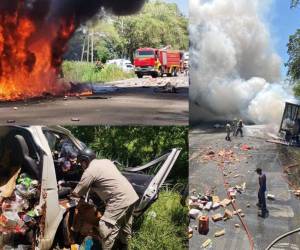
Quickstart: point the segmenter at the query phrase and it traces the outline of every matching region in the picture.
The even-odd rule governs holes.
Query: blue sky
[[[272,6],[271,11],[266,18],[269,24],[271,33],[272,42],[275,49],[282,59],[282,77],[286,76],[287,69],[284,67],[284,63],[288,60],[287,48],[288,38],[289,40],[289,35],[294,34],[298,27],[300,29],[300,7],[292,9],[290,9],[290,0],[274,0]]]
[[[186,15],[188,15],[188,2],[190,1],[186,0],[165,0],[166,2],[170,2],[175,3],[179,6],[180,10]]]

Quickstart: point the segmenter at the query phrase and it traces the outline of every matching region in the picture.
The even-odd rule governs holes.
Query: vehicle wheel
[[[161,67],[160,70],[159,76],[162,77],[164,76],[164,73]]]
[[[141,74],[137,74],[138,79],[139,78],[143,78],[143,75]]]
[[[177,77],[177,69],[175,67],[172,72],[172,76],[175,77]]]
[[[151,74],[152,78],[157,78],[158,77],[158,73],[155,73]]]

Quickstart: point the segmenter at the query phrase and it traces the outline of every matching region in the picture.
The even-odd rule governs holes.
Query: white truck
[[[57,171],[57,153],[59,142],[63,140],[68,142],[74,152],[78,152],[86,147],[86,145],[73,136],[71,132],[62,127],[57,126],[53,127],[41,126],[4,126],[0,128],[0,173],[7,173],[12,172],[8,169],[12,166],[8,161],[6,156],[7,152],[11,155],[15,165],[20,165],[21,172],[25,172],[40,183],[39,190],[38,206],[40,209],[40,215],[38,227],[26,233],[27,244],[29,243],[36,249],[48,250],[52,248],[54,244],[69,248],[70,241],[69,237],[71,233],[69,219],[70,214],[75,211],[76,203],[69,202],[67,206],[64,203],[67,193],[59,188],[59,179]],[[139,216],[157,199],[160,189],[165,181],[178,157],[181,150],[174,148],[162,156],[143,166],[124,169],[122,172],[132,184],[140,198],[135,210],[135,216]],[[144,173],[153,167],[158,167],[158,171],[152,175]],[[1,186],[5,181],[10,179],[10,176],[1,177]],[[1,238],[0,243],[0,249],[3,243]],[[18,245],[18,241],[12,243]]]

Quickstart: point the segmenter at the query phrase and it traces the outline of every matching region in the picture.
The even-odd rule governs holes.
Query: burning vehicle
[[[61,73],[61,67],[63,60],[63,56],[67,49],[67,45],[75,31],[79,27],[102,10],[118,15],[125,15],[137,12],[144,5],[144,0],[111,1],[105,0],[92,0],[87,2],[83,0],[77,0],[73,1],[67,0],[1,0],[0,6],[0,101],[11,101],[49,95],[62,95],[70,89],[69,84],[59,80],[58,77]]]
[[[286,102],[285,108],[280,126],[279,132],[284,139],[289,145],[293,145],[300,146],[299,138],[300,132],[300,105]]]
[[[82,174],[81,168],[76,165],[76,154],[88,147],[76,138],[67,130],[61,127],[31,126],[2,126],[0,130],[0,230],[0,248],[10,249],[17,247],[24,249],[50,249],[57,246],[62,247],[69,247],[73,244],[81,244],[87,236],[94,236],[96,226],[101,216],[101,212],[104,204],[91,193],[84,201],[73,198],[69,196],[79,181]],[[170,172],[180,153],[180,149],[174,148],[162,156],[142,166],[122,169],[122,173],[132,185],[140,198],[135,207],[134,216],[141,216],[157,198],[160,190]],[[153,168],[157,171],[149,171]]]

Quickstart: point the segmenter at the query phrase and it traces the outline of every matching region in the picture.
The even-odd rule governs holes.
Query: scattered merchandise
[[[201,246],[201,248],[205,248],[212,244],[212,243],[211,239],[207,239]]]
[[[212,220],[215,222],[219,221],[223,219],[223,216],[219,213],[217,214],[216,214],[212,216]]]
[[[191,209],[189,212],[189,216],[194,219],[197,219],[200,214],[201,217],[202,214],[200,210],[196,209]]]
[[[215,237],[219,237],[225,235],[225,229],[221,229],[223,230],[217,231],[214,235]]]
[[[0,233],[8,235],[25,235],[27,231],[34,227],[37,223],[37,218],[41,215],[37,206],[39,195],[39,182],[29,177],[26,173],[22,173],[16,179],[15,177],[16,182],[14,186],[13,185],[14,189],[9,197],[3,197],[2,201],[0,204]],[[17,249],[31,249],[24,245],[19,245]],[[16,249],[5,244],[2,249]],[[0,244],[4,244],[7,242],[3,242]]]
[[[208,234],[209,230],[209,217],[207,216],[199,216],[198,219],[198,230],[199,234],[203,234],[204,235]]]

